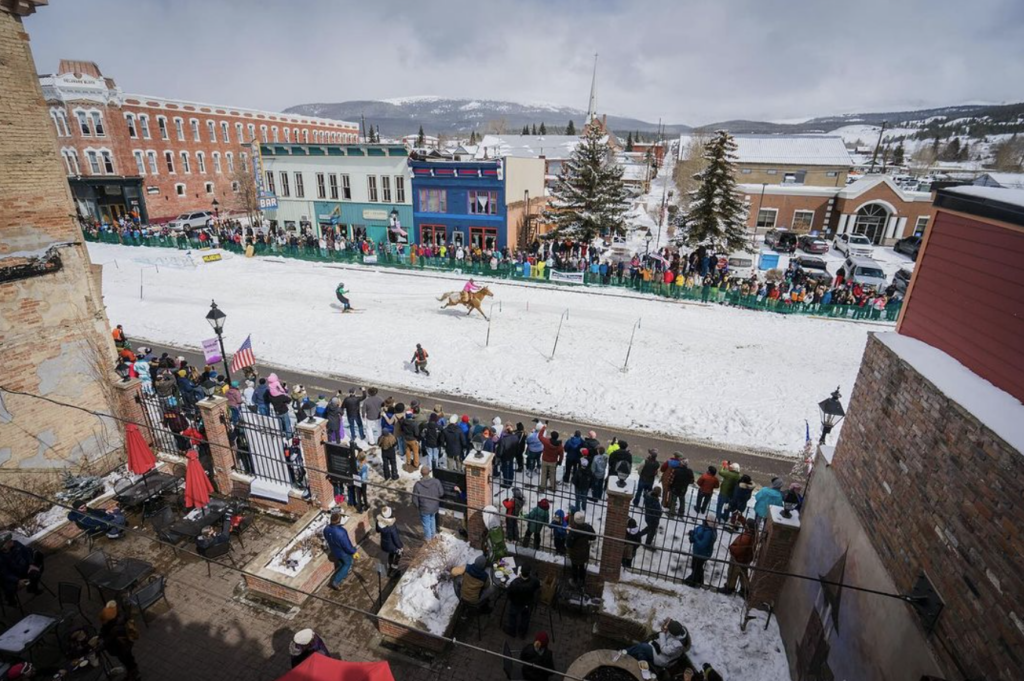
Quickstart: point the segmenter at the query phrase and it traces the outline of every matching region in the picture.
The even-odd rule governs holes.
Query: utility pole
[[[873,152],[869,173],[874,173],[878,152],[881,145],[885,129],[886,129],[887,122],[883,120],[880,130],[877,142]]]
[[[663,194],[659,216],[658,231],[656,245],[656,249],[660,247],[660,239],[662,231],[662,227],[666,216],[667,204],[667,198],[668,182],[670,178],[662,177],[663,185]],[[659,137],[655,150],[660,149],[663,142],[663,127],[659,118]],[[657,150],[652,158],[657,163]]]

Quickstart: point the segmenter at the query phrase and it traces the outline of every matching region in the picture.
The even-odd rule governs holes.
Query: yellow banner
[[[220,261],[222,258],[221,254],[217,253],[206,255],[202,256],[204,262],[209,262]]]

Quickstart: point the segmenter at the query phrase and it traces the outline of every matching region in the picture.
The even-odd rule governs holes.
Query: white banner
[[[377,264],[378,258],[376,254],[372,254],[368,255],[363,255],[363,264]]]
[[[550,272],[550,281],[574,284],[584,284],[584,272],[578,271],[568,272],[564,272],[552,269]]]

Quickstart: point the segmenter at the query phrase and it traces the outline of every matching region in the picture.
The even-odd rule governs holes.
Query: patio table
[[[58,619],[50,616],[33,613],[26,616],[2,634],[0,634],[0,654],[15,657],[23,657],[49,632],[57,625]]]
[[[129,558],[120,561],[112,567],[101,570],[90,577],[88,582],[102,590],[107,590],[119,594],[130,589],[147,576],[153,572],[153,565],[145,561]]]
[[[178,477],[165,473],[157,472],[144,476],[125,489],[119,491],[116,496],[119,503],[125,508],[133,508],[144,504],[154,498],[161,495],[177,486],[180,481]]]
[[[176,534],[194,539],[198,537],[204,528],[222,521],[225,516],[230,510],[230,506],[224,501],[217,499],[211,499],[209,505],[193,518],[184,518],[172,524],[169,529]]]

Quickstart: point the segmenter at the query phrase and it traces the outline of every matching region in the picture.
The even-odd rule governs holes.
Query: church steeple
[[[589,124],[596,118],[596,74],[598,53],[595,53],[594,58],[594,64],[592,80],[586,123]]]

